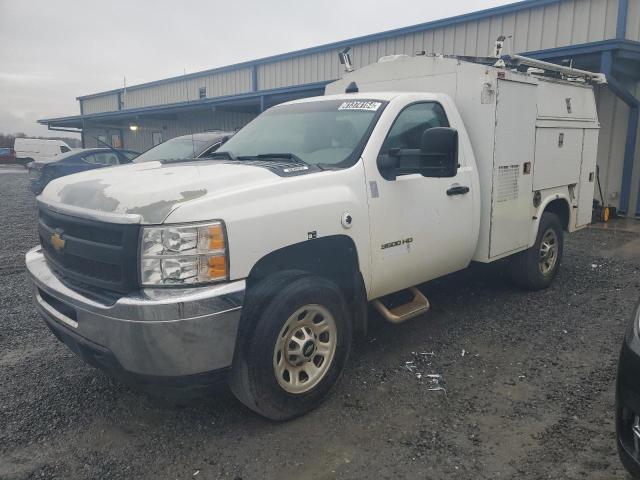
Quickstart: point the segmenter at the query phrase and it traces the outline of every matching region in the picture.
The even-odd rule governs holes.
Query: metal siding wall
[[[125,102],[125,108],[134,108],[198,100],[200,87],[206,87],[206,97],[215,97],[232,95],[251,91],[251,68],[238,69],[195,78],[180,79],[160,85],[130,89],[126,91]]]
[[[626,27],[626,38],[630,40],[636,41],[640,41],[640,0],[628,0],[628,11]]]
[[[601,124],[599,139],[597,164],[600,168],[600,178],[605,202],[612,206],[619,206],[626,136],[628,121],[629,107],[605,87],[599,87],[597,94],[597,104],[599,120]],[[636,201],[639,193],[640,171],[640,142],[636,147],[633,170],[632,185],[629,206],[629,215],[635,214]],[[635,91],[635,95],[640,99],[640,82],[630,89]],[[595,198],[600,200],[599,194],[596,189]]]
[[[525,52],[615,38],[617,0],[566,0],[559,3],[457,24],[354,45],[351,52],[354,66],[358,68],[377,61],[382,56],[394,54],[412,55],[417,51],[448,54],[485,56],[491,54],[496,38],[500,35],[512,36],[506,43],[506,52]],[[259,65],[258,70],[258,89],[268,89],[339,78],[341,70],[336,51],[311,54]],[[640,0],[629,0],[640,9]]]
[[[118,94],[107,94],[82,100],[83,104],[83,114],[97,113],[101,112],[118,111]]]
[[[417,51],[436,53],[485,56],[490,54],[499,35],[512,36],[506,45],[506,52],[525,52],[615,38],[618,0],[565,0],[553,4],[456,24],[353,45],[352,56],[356,68],[375,62],[382,56],[394,54],[413,54]],[[195,78],[177,80],[165,84],[129,89],[126,94],[125,107],[131,108],[174,103],[198,99],[199,87],[207,87],[207,97],[225,96],[251,91],[251,68],[243,68]],[[337,57],[338,50],[329,50],[257,65],[257,88],[263,90],[328,80],[339,78],[341,69]],[[84,100],[84,113],[91,113],[118,110],[117,93]],[[640,0],[629,0],[629,13],[627,23],[627,38],[640,41]]]

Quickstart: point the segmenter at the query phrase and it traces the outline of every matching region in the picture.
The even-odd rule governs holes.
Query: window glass
[[[351,159],[384,107],[385,101],[359,99],[351,101],[341,100],[322,100],[291,104],[273,107],[257,117],[228,141],[221,150],[232,154],[241,160],[250,160],[257,155],[273,153],[291,153],[311,164],[338,165]]]
[[[65,153],[70,151],[70,148],[69,148],[65,146],[60,146],[60,149],[61,153]]]
[[[202,158],[206,158],[212,155],[222,144],[222,142],[217,142],[219,143],[216,143],[210,147],[199,156]]]
[[[98,153],[94,153],[83,157],[83,160],[88,163],[100,165],[118,165],[119,161],[117,155],[112,152],[102,152]]]
[[[441,127],[449,127],[449,123],[443,108],[439,103],[431,102],[410,105],[401,112],[396,119],[381,149],[381,154],[386,154],[391,148],[410,149],[419,149],[423,132],[428,128]]]
[[[91,164],[96,164],[97,162],[96,156],[94,154],[90,154],[82,157],[83,161],[84,161]]]
[[[206,97],[206,87],[200,87],[199,90],[199,98],[201,99]]]
[[[160,161],[185,160],[195,158],[205,149],[211,144],[211,141],[205,141],[190,137],[178,137],[166,141],[148,150],[135,158],[134,163],[141,163],[151,161]]]
[[[119,134],[112,134],[111,137],[111,146],[115,148],[122,148],[122,142],[121,138]]]

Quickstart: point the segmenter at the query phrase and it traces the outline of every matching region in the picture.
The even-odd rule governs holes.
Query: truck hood
[[[118,214],[139,215],[141,223],[150,224],[162,223],[173,210],[181,205],[213,193],[217,196],[266,184],[279,182],[283,179],[266,169],[253,166],[201,160],[202,161],[174,164],[163,164],[159,162],[151,162],[89,171],[59,178],[50,182],[38,199],[47,204],[67,206],[79,209]]]

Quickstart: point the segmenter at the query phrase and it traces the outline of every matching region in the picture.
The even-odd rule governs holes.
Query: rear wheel
[[[544,212],[541,218],[535,244],[529,249],[513,256],[511,263],[511,279],[517,286],[532,290],[540,290],[548,287],[556,276],[560,266],[563,252],[563,228],[558,216],[549,212]]]
[[[257,294],[252,295],[253,304],[247,306],[247,313],[252,316],[245,319],[230,381],[232,391],[241,402],[259,414],[274,420],[287,420],[304,414],[319,406],[339,378],[346,363],[351,343],[351,326],[345,301],[338,287],[332,282],[324,278],[299,273],[287,275],[283,273],[272,279],[267,279],[257,286]]]

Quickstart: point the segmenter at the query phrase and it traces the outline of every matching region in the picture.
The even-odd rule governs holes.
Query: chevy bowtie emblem
[[[51,243],[55,250],[59,251],[63,249],[65,246],[66,241],[63,239],[59,233],[56,232],[51,235],[50,239]]]

